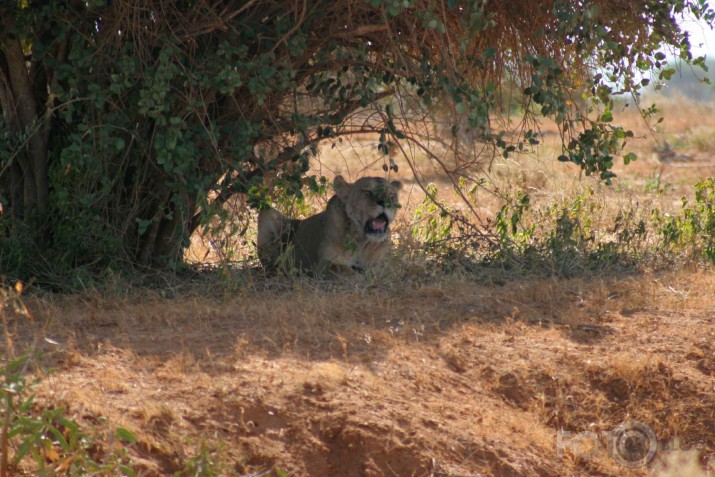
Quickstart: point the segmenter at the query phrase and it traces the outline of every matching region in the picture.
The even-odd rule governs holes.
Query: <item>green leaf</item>
[[[119,467],[124,474],[128,477],[135,477],[135,472],[133,468],[129,465],[120,465]]]
[[[673,77],[672,76],[678,71],[673,67],[669,67],[660,71],[659,76],[660,79],[669,80]]]
[[[134,434],[128,430],[120,427],[116,430],[115,434],[115,438],[123,442],[130,444],[135,444],[138,440]]]
[[[21,444],[16,452],[14,459],[15,463],[19,463],[29,452],[32,446],[32,442],[30,438],[26,438]]]
[[[138,235],[140,236],[144,234],[153,221],[154,220],[148,219],[141,219],[137,218],[136,221],[138,225]]]

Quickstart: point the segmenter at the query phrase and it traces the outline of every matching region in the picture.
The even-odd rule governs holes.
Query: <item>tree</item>
[[[309,160],[319,144],[348,134],[379,133],[381,150],[387,154],[412,144],[432,153],[421,140],[425,123],[436,110],[452,112],[452,136],[463,134],[506,157],[539,141],[532,127],[537,114],[553,118],[565,139],[562,160],[576,163],[587,173],[609,180],[614,157],[631,134],[612,124],[612,94],[637,94],[649,77],[667,78],[661,47],[671,47],[686,61],[703,64],[691,56],[688,38],[677,20],[687,15],[713,22],[713,12],[704,0],[507,0],[495,3],[484,0],[88,0],[15,0],[0,6],[0,102],[3,140],[0,144],[1,270],[17,278],[84,267],[113,267],[123,263],[147,265],[177,263],[191,233],[220,212],[225,201],[239,193],[259,208],[273,187],[299,195],[303,186],[319,187],[321,178],[306,177]],[[472,156],[458,156],[454,164],[440,164],[451,177],[475,180],[464,171]],[[514,105],[524,110],[524,120],[516,128],[501,120]]]

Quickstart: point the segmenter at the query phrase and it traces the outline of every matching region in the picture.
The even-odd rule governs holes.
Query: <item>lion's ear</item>
[[[395,180],[390,183],[391,187],[396,191],[400,191],[403,187],[403,184],[399,181]]]
[[[345,200],[349,194],[350,190],[350,185],[340,174],[334,178],[334,189],[336,194],[340,199]]]

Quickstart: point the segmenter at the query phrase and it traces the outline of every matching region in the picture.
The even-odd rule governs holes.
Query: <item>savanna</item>
[[[0,104],[4,142],[0,146],[2,379],[0,475],[285,476],[710,476],[715,470],[715,143],[712,86],[699,84],[704,96],[689,98],[678,77],[691,70],[699,81],[708,75],[679,27],[684,16],[712,23],[714,12],[700,2],[395,2],[391,1],[285,2],[96,1],[86,2],[8,2],[0,7]],[[325,210],[339,176],[352,183],[365,176],[399,181],[389,255],[368,269],[327,276],[306,273],[288,263],[276,270],[262,266],[256,250],[258,212],[270,206],[287,217],[303,219]]]

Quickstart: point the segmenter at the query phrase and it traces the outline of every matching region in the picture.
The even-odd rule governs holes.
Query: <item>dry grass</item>
[[[447,276],[421,285],[409,283],[398,293],[368,284],[297,282],[292,290],[248,290],[240,296],[208,297],[193,294],[168,300],[145,294],[125,300],[101,297],[46,297],[29,300],[37,328],[52,321],[43,331],[61,345],[46,345],[46,358],[57,370],[43,382],[41,400],[63,405],[88,426],[100,415],[135,432],[140,441],[130,449],[144,475],[166,475],[186,467],[201,441],[238,475],[276,466],[299,475],[437,475],[645,475],[645,469],[623,470],[604,451],[587,460],[567,451],[557,457],[557,431],[605,433],[624,421],[637,420],[647,423],[663,443],[678,440],[701,448],[706,461],[715,452],[715,384],[712,342],[715,331],[708,312],[715,307],[715,275],[680,272],[595,280],[526,280],[490,287]],[[27,328],[23,331],[30,337],[40,330]]]
[[[46,337],[59,344],[40,340],[45,364],[55,368],[38,390],[41,404],[66,406],[69,414],[91,430],[102,415],[109,426],[129,428],[139,440],[128,448],[140,475],[255,475],[344,476],[415,476],[714,475],[715,457],[715,272],[688,263],[672,270],[633,269],[566,279],[499,275],[499,280],[480,279],[462,269],[446,274],[428,262],[397,257],[396,268],[345,281],[268,279],[258,270],[223,270],[216,284],[165,290],[172,298],[151,291],[30,297],[27,302],[35,319],[18,327],[18,344]],[[537,204],[553,204],[590,189],[603,205],[593,224],[605,224],[623,208],[674,211],[699,177],[715,173],[711,148],[696,145],[704,127],[715,128],[713,115],[695,108],[678,114],[673,102],[663,131],[652,135],[641,132],[632,145],[641,159],[621,173],[614,186],[608,190],[552,159],[556,150],[552,134],[531,161],[496,161],[487,173],[501,190],[531,192]],[[607,452],[605,433],[630,420],[646,423],[658,439],[660,450],[649,468],[625,469]],[[356,167],[351,149],[324,151],[318,172],[357,176],[381,172],[381,164],[357,148],[363,165]],[[398,233],[408,242],[414,211],[424,196],[401,167],[398,176],[408,184]],[[681,134],[689,149],[675,151],[690,159],[661,162],[654,153],[666,134]],[[558,432],[587,432],[599,437],[588,459],[582,453],[590,448],[566,446],[558,452]],[[477,209],[489,218],[504,201],[501,197],[483,194]],[[197,243],[195,257],[218,257],[227,250]],[[675,441],[698,452],[667,451]],[[251,244],[233,243],[232,257]],[[642,128],[629,111],[625,119]]]

